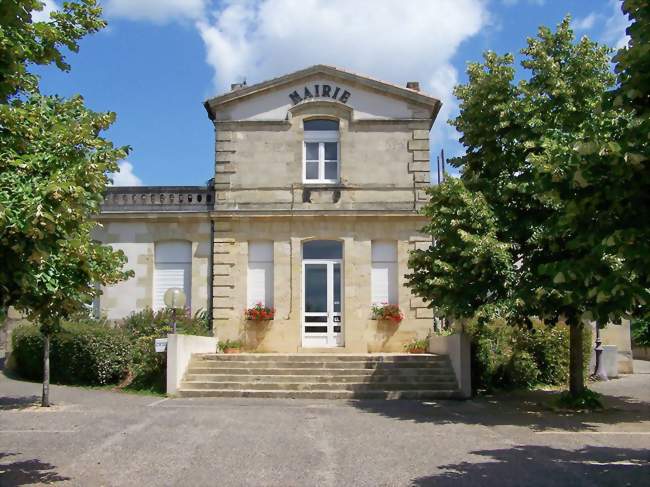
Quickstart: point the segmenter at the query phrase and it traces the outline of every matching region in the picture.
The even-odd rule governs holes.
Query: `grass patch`
[[[569,391],[563,392],[558,398],[554,400],[553,405],[556,410],[566,410],[578,412],[588,412],[598,410],[603,410],[604,406],[601,399],[602,395],[586,388],[583,393],[576,397],[572,396]]]

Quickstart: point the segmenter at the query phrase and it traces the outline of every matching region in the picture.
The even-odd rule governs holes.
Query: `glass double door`
[[[342,319],[342,285],[341,260],[303,260],[303,274],[304,278],[303,287],[303,304],[302,337],[303,347],[330,347],[343,346]]]

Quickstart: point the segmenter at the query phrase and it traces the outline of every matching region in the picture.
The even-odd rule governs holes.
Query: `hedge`
[[[51,365],[51,378],[53,382],[72,384],[94,385],[115,384],[128,377],[126,388],[165,393],[166,354],[155,352],[154,339],[165,337],[172,329],[172,314],[170,310],[154,311],[147,309],[135,313],[113,326],[104,321],[83,317],[76,318],[74,322],[64,324],[61,331],[52,336],[50,361]],[[21,325],[14,330],[12,338],[12,355],[17,373],[27,379],[42,380],[43,338],[36,325]],[[206,311],[199,311],[193,315],[188,310],[176,312],[177,331],[181,333],[206,336],[211,333]]]
[[[631,326],[632,343],[636,346],[643,347],[650,347],[650,317],[645,317],[645,318],[633,320]]]
[[[154,342],[156,338],[161,338],[172,332],[172,313],[170,309],[154,311],[149,308],[131,314],[117,325],[132,339],[133,352],[132,373],[132,381],[128,388],[164,393],[166,388],[166,354],[155,352]],[[211,332],[207,312],[200,310],[193,315],[187,309],[177,311],[174,318],[177,326],[177,332],[190,335],[209,336]]]
[[[73,384],[102,385],[117,382],[126,375],[131,363],[132,346],[130,341],[123,331],[104,324],[82,323],[65,323],[61,331],[52,335],[50,352],[51,374],[52,381]],[[43,355],[43,337],[37,325],[25,324],[16,328],[12,335],[12,356],[15,362],[17,372],[23,377],[34,380],[41,380],[43,375],[42,359]]]
[[[537,324],[531,328],[492,323],[483,325],[472,324],[468,330],[472,339],[472,372],[473,388],[478,389],[489,390],[498,389],[531,388],[541,385],[559,386],[568,384],[569,375],[569,328],[564,325],[549,327],[543,324]],[[585,327],[583,346],[585,375],[587,375],[592,345],[591,328]]]

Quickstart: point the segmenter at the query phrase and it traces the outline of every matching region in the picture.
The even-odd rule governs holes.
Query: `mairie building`
[[[307,350],[338,348],[341,352],[358,353],[403,351],[404,344],[415,338],[425,338],[432,326],[433,312],[405,286],[410,250],[430,244],[430,239],[419,232],[427,220],[417,212],[426,201],[426,189],[430,183],[429,133],[442,103],[419,90],[418,82],[398,86],[322,64],[250,86],[235,84],[230,91],[205,102],[207,119],[215,128],[214,179],[204,187],[112,187],[107,192],[96,238],[124,251],[136,277],[104,290],[95,310],[110,319],[119,319],[138,309],[164,307],[163,295],[170,286],[184,289],[191,311],[208,310],[218,339],[241,340],[248,351],[293,353]],[[399,325],[374,319],[370,308],[381,303],[398,304],[405,318]],[[260,323],[247,321],[245,311],[258,302],[275,309],[274,320]]]

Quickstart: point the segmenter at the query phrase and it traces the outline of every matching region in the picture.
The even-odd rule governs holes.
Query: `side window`
[[[304,121],[303,174],[303,183],[338,183],[340,175],[339,146],[339,122],[335,120],[315,119]]]
[[[157,310],[165,308],[164,299],[164,295],[168,288],[182,288],[186,296],[186,306],[191,307],[191,284],[192,244],[188,241],[163,241],[155,243],[155,261],[154,284],[153,309]]]
[[[372,259],[371,282],[372,304],[379,304],[386,303],[391,304],[398,304],[398,288],[397,265],[397,247],[396,242],[390,241],[372,241]]]
[[[247,307],[252,307],[259,303],[269,307],[273,307],[273,242],[269,241],[250,241],[248,248],[247,296]]]

